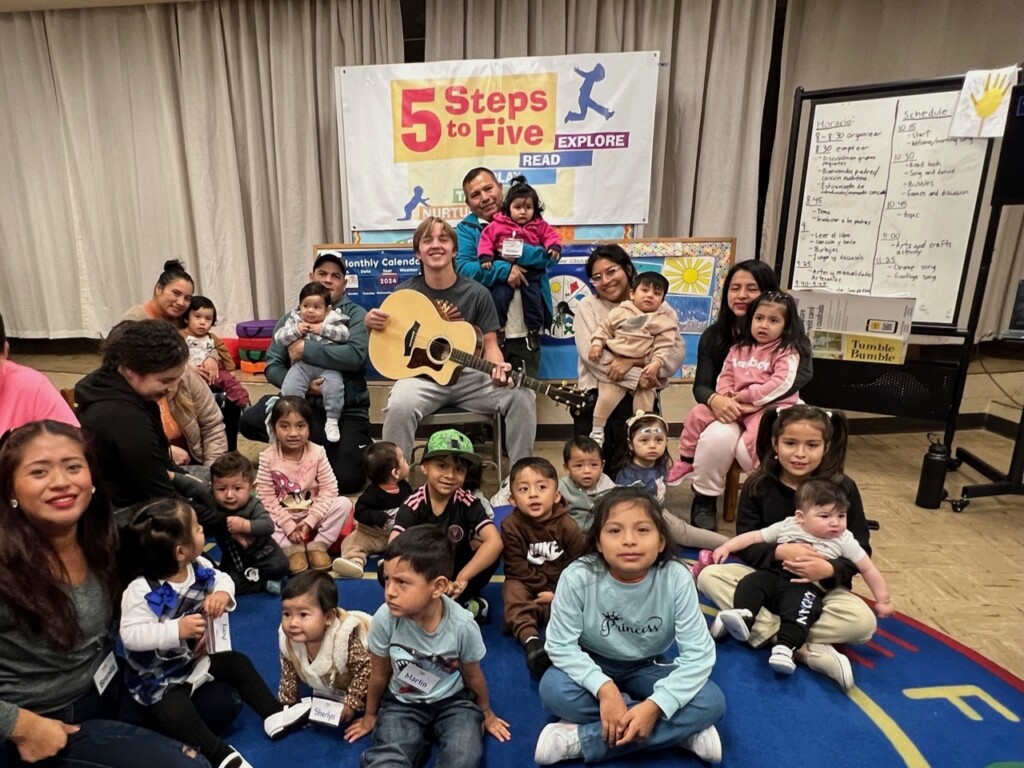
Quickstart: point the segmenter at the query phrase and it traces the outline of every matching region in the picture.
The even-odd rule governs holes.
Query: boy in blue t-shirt
[[[373,745],[362,754],[362,768],[399,763],[418,765],[430,747],[429,733],[436,742],[436,765],[474,768],[481,763],[483,751],[481,727],[500,741],[510,739],[508,724],[491,710],[486,682],[480,664],[486,650],[479,629],[472,615],[446,595],[453,566],[452,549],[445,532],[433,524],[412,527],[390,542],[383,556],[386,602],[374,613],[369,638],[371,669],[364,716],[346,729],[345,737],[350,743],[373,731]]]

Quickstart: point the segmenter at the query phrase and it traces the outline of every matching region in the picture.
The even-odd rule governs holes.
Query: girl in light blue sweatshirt
[[[674,746],[686,748],[710,763],[721,762],[722,744],[714,724],[724,715],[724,694],[709,678],[715,659],[715,649],[699,607],[694,581],[682,563],[674,557],[675,546],[659,504],[640,487],[614,488],[596,503],[585,554],[562,573],[552,606],[545,647],[553,665],[545,672],[538,689],[547,711],[564,722],[547,724],[538,739],[534,758],[540,766],[582,757],[586,762],[609,760],[631,752]],[[679,654],[672,660],[665,655],[675,642]]]

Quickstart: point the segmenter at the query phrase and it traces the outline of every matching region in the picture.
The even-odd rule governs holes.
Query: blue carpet
[[[828,680],[800,666],[791,678],[779,680],[767,665],[767,652],[755,652],[733,641],[720,643],[713,678],[726,694],[728,712],[719,726],[724,746],[725,766],[933,766],[1024,765],[1024,682],[940,634],[903,616],[883,621],[873,643],[844,650],[851,656],[858,688],[845,695]],[[539,702],[536,682],[529,676],[518,643],[500,634],[497,619],[482,629],[488,653],[483,663],[495,711],[511,723],[513,739],[504,745],[488,738],[485,761],[490,768],[531,766],[535,738],[548,719]],[[335,729],[313,724],[277,743],[266,740],[257,717],[246,708],[227,737],[257,768],[279,765],[302,765],[311,768],[355,765],[369,738],[348,746]],[[276,635],[280,604],[275,597],[261,595],[242,598],[231,619],[235,647],[249,655],[274,689],[279,677]],[[343,606],[372,613],[381,603],[381,589],[373,577],[359,581],[338,581]],[[662,767],[701,764],[683,749],[637,755],[607,765]],[[500,611],[500,584],[491,583],[483,593]]]

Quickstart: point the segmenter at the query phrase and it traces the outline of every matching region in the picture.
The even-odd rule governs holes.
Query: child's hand
[[[345,731],[344,738],[348,743],[352,743],[366,735],[373,732],[377,718],[377,715],[364,714],[362,718],[354,721]]]
[[[614,746],[618,739],[619,725],[628,710],[621,693],[614,682],[609,681],[602,686],[598,692],[603,740],[610,746]]]
[[[491,270],[493,267],[493,262],[489,261],[482,261],[480,264],[481,269],[487,270]]]
[[[554,592],[547,590],[545,591],[539,592],[535,600],[538,605],[550,604],[554,598]]]
[[[629,709],[620,721],[618,731],[618,738],[614,746],[621,746],[635,740],[644,740],[649,736],[662,712],[657,704],[647,699]]]
[[[309,332],[319,335],[322,333],[323,325],[322,322],[309,325]]]
[[[227,592],[221,591],[217,591],[207,596],[204,602],[204,612],[210,617],[215,619],[220,617],[225,611],[230,602],[231,598]]]
[[[489,709],[484,712],[483,728],[485,732],[490,734],[500,742],[504,742],[510,740],[511,736],[508,723],[495,715],[494,711]]]
[[[312,330],[312,326],[308,323],[304,322],[300,322],[297,327],[297,329],[302,336],[306,335]]]
[[[723,545],[713,550],[712,557],[713,562],[717,564],[723,563],[728,557],[730,553]]]
[[[202,614],[191,614],[178,619],[178,635],[180,640],[198,640],[205,634],[206,620]]]
[[[884,600],[876,600],[874,607],[874,611],[879,618],[886,618],[892,615],[894,611],[894,606],[891,599],[887,598]]]
[[[246,534],[251,533],[251,521],[236,515],[230,515],[226,517],[226,526],[230,534]]]
[[[313,539],[314,535],[313,530],[307,523],[303,522],[298,524],[288,538],[294,543],[299,544],[307,543]]]
[[[661,365],[658,361],[653,361],[642,369],[639,379],[640,388],[645,389],[653,388],[658,382],[658,376],[661,369]]]
[[[551,265],[557,264],[560,258],[561,253],[557,248],[552,248],[547,251],[548,258]]]
[[[462,577],[461,573],[456,575],[455,579],[450,581],[446,590],[446,594],[453,599],[456,599],[466,588],[468,580]]]
[[[588,359],[592,362],[598,362],[603,354],[603,345],[594,342],[590,348],[588,354]]]

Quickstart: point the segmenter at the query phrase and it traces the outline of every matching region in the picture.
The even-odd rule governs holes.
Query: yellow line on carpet
[[[849,698],[864,712],[890,742],[909,768],[928,768],[929,764],[911,740],[893,719],[877,704],[859,688],[854,688],[848,694]]]

